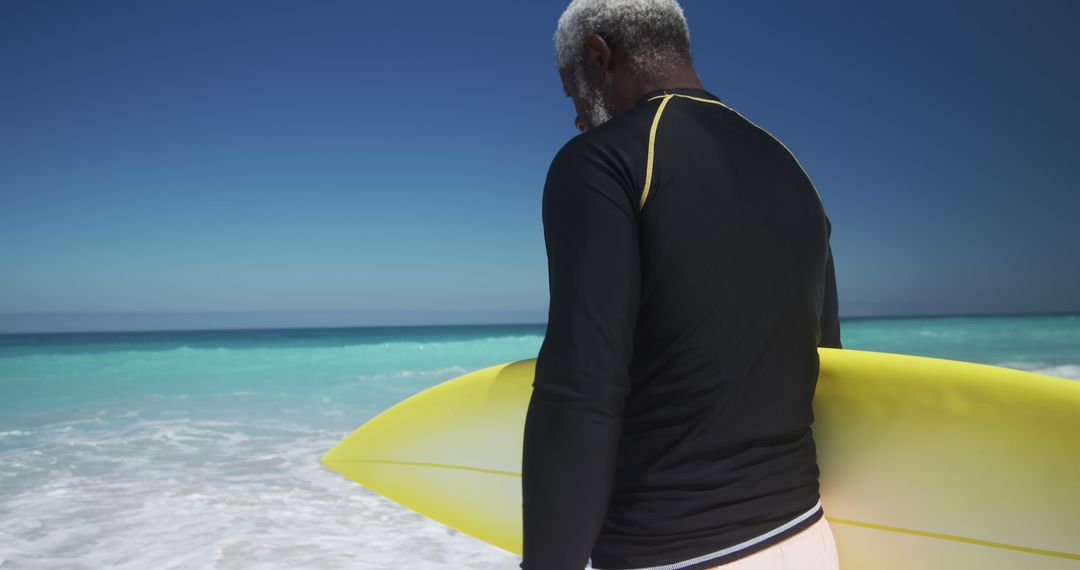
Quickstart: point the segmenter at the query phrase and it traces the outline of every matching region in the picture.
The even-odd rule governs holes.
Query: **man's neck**
[[[636,83],[631,91],[627,94],[628,98],[624,103],[627,109],[637,102],[644,95],[651,92],[664,89],[685,88],[704,89],[702,84],[695,71],[691,68],[682,68],[677,71],[668,78],[661,81],[644,81]]]

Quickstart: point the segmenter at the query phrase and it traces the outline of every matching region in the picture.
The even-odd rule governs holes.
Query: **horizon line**
[[[183,328],[89,330],[55,331],[26,331],[20,332],[0,331],[0,336],[27,335],[135,333],[200,332],[222,332],[312,330],[393,329],[522,326],[546,326],[546,321],[512,321],[502,322],[391,324],[322,325],[310,326],[235,326]],[[97,315],[215,315],[239,314],[280,315],[302,313],[307,315],[322,313],[332,314],[370,312],[380,312],[380,310],[237,310],[209,311],[42,311],[0,312],[0,316],[34,316],[59,315],[74,316]],[[840,316],[840,321],[924,319],[931,318],[974,318],[1060,316],[1080,315],[1080,310],[1065,311],[972,313],[936,313]],[[397,310],[398,313],[424,313],[469,312],[473,310],[449,310]],[[516,309],[510,311],[536,311]]]

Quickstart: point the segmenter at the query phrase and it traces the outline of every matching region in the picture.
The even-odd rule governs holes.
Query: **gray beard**
[[[586,115],[584,119],[587,124],[587,128],[591,129],[599,126],[612,118],[602,94],[599,89],[585,92],[585,100],[587,105]]]
[[[611,106],[605,99],[599,88],[589,89],[585,82],[583,73],[579,68],[575,73],[575,80],[578,91],[581,95],[585,103],[585,108],[583,120],[587,129],[595,128],[613,118],[610,111]]]

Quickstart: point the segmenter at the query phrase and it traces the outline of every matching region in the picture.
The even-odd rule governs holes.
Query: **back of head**
[[[692,64],[688,26],[681,7],[676,0],[573,0],[560,17],[554,38],[557,67],[575,72],[582,66],[585,37],[595,32],[614,48],[619,48],[625,53],[630,73],[640,79],[659,81],[667,80],[674,69]]]

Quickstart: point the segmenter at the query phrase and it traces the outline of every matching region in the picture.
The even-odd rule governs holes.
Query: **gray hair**
[[[560,18],[554,37],[557,64],[560,69],[568,69],[576,73],[583,63],[585,51],[584,42],[589,34],[596,32],[611,46],[621,46],[627,55],[630,72],[638,77],[660,80],[667,79],[676,65],[691,63],[689,31],[682,9],[676,0],[572,0]]]

